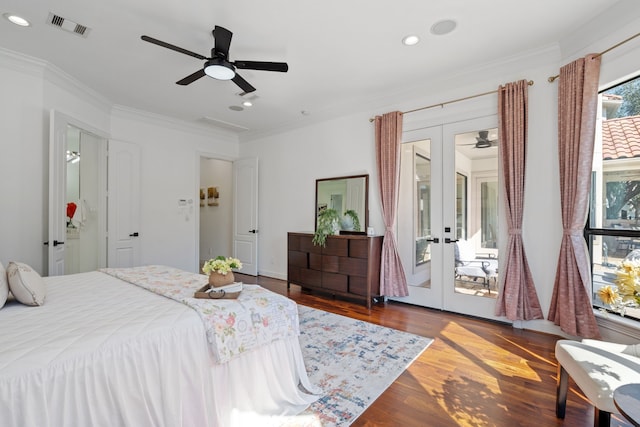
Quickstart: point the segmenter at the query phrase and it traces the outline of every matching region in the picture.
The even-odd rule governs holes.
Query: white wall
[[[373,128],[366,113],[361,113],[294,130],[250,142],[241,144],[241,157],[257,156],[259,160],[259,274],[286,279],[286,236],[288,231],[313,231],[315,214],[315,179],[364,174],[369,173],[369,193],[370,223],[378,231],[383,231],[378,192],[373,190],[377,183],[377,174],[371,165],[376,163],[373,147]]]
[[[375,166],[373,127],[367,119],[379,113],[396,110],[405,111],[495,89],[501,84],[522,79],[534,80],[535,84],[529,88],[529,132],[523,226],[523,240],[544,315],[548,314],[553,289],[562,230],[561,218],[557,145],[557,83],[549,83],[546,78],[557,74],[562,65],[588,53],[601,51],[635,33],[640,26],[640,19],[612,30],[597,39],[589,32],[595,22],[561,51],[558,46],[550,46],[518,57],[508,58],[493,67],[476,69],[473,74],[454,76],[430,83],[421,92],[417,91],[379,111],[366,111],[273,135],[267,135],[240,144],[241,156],[255,155],[260,158],[260,257],[259,270],[261,274],[286,279],[286,232],[313,230],[314,183],[317,178],[363,173],[370,173],[370,222],[378,231],[382,231],[382,224]],[[497,97],[491,95],[473,100],[404,116],[404,131],[497,112]],[[603,56],[602,84],[639,71],[640,44],[636,42]],[[516,325],[559,334],[559,329],[545,319]],[[611,19],[597,22],[598,29],[609,22],[618,25],[620,21]],[[624,6],[637,10],[638,6],[625,2]]]
[[[6,266],[9,261],[23,261],[42,271],[47,219],[46,215],[48,155],[43,137],[46,123],[42,105],[44,86],[42,69],[39,64],[26,62],[11,56],[5,56],[0,63],[0,118],[0,190],[0,262]]]
[[[142,222],[140,232],[142,264],[163,264],[195,272],[199,270],[198,238],[199,230],[198,218],[200,177],[199,172],[200,153],[215,153],[216,157],[232,159],[237,157],[238,147],[235,136],[225,132],[199,131],[169,119],[122,109],[115,109],[112,115],[111,138],[134,143],[141,147],[141,216]],[[177,205],[180,198],[192,202],[187,209],[182,209]]]
[[[0,261],[5,265],[12,260],[26,262],[43,275],[46,270],[46,250],[43,242],[47,240],[48,224],[49,115],[52,108],[88,125],[89,130],[108,135],[114,139],[133,143],[141,146],[141,262],[147,264],[165,264],[192,271],[198,270],[197,241],[198,226],[195,217],[198,200],[199,171],[199,157],[202,152],[212,157],[235,159],[238,153],[237,137],[229,132],[186,123],[167,118],[114,107],[99,94],[79,84],[63,72],[49,64],[12,52],[0,49],[0,89],[3,93],[0,109],[3,118],[0,122],[0,147],[3,153],[0,157],[0,249]],[[194,204],[191,210],[178,209],[178,199],[191,199]]]

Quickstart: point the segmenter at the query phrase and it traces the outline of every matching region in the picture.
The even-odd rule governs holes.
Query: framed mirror
[[[365,234],[368,226],[368,174],[318,179],[316,180],[315,227],[317,231],[318,223],[318,219],[321,212],[329,209],[333,209],[341,219],[339,224],[340,234]]]

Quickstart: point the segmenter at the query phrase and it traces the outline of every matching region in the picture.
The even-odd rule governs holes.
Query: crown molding
[[[428,83],[401,88],[393,94],[382,96],[374,96],[364,99],[359,98],[355,106],[352,100],[336,103],[322,110],[314,111],[312,116],[305,117],[304,120],[295,120],[279,124],[271,128],[258,131],[249,130],[239,134],[240,142],[243,143],[314,125],[322,122],[346,116],[365,114],[371,117],[380,112],[418,108],[425,105],[425,99],[436,99],[443,102],[449,99],[451,92],[462,87],[473,87],[486,86],[486,82],[491,82],[511,75],[520,76],[514,79],[532,79],[526,75],[527,70],[538,68],[545,65],[557,67],[560,59],[560,50],[557,42],[477,65],[472,71],[465,71],[457,73],[445,74],[437,78],[424,78]],[[495,85],[495,90],[500,85],[508,82],[500,80]],[[468,82],[470,85],[461,85],[461,82]]]
[[[0,63],[3,67],[38,77],[42,78],[47,64],[46,62],[33,57],[27,56],[23,54],[0,47],[0,57],[2,60]]]
[[[228,142],[233,143],[238,143],[238,137],[235,132],[229,131],[213,126],[191,122],[179,119],[121,105],[114,105],[111,111],[113,116],[125,119],[132,119],[154,125],[155,126],[165,127],[181,131],[207,137],[211,137],[222,138]]]

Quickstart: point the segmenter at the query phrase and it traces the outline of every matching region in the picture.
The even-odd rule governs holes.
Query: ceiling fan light
[[[235,76],[235,70],[233,66],[229,63],[219,58],[214,58],[206,63],[204,69],[205,73],[209,76],[216,79],[221,80],[232,80]]]

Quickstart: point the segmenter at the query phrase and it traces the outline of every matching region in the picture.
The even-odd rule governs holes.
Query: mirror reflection
[[[316,180],[316,218],[315,225],[317,230],[319,217],[328,213],[336,213],[339,219],[337,226],[341,234],[365,234],[368,224],[368,175],[357,175],[355,176],[350,176],[320,179]]]

